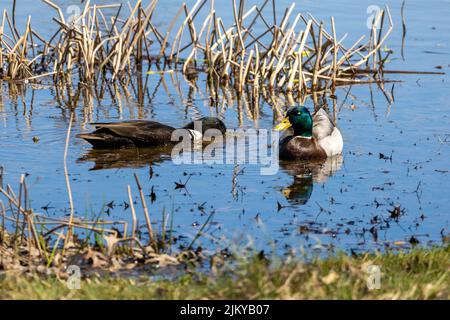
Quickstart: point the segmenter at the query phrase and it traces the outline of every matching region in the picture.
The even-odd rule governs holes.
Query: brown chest
[[[317,141],[314,137],[310,138],[306,138],[295,136],[289,136],[280,141],[280,148],[279,152],[280,158],[288,160],[302,160],[319,159],[323,159],[327,158],[326,152],[323,149],[317,142]]]

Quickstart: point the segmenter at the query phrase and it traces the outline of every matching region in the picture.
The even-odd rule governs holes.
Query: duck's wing
[[[112,145],[120,144],[127,145],[133,145],[137,147],[154,146],[164,145],[170,143],[172,133],[175,129],[175,128],[153,121],[148,121],[139,120],[135,121],[112,122],[108,123],[91,123],[97,129],[90,134],[80,135],[78,136],[89,141],[89,142],[94,141],[98,144],[104,144],[108,145],[110,140]],[[90,138],[90,141],[86,138]]]
[[[125,120],[127,121],[111,122],[98,122],[90,123],[90,125],[91,125],[98,129],[98,128],[107,127],[129,126],[139,126],[144,125],[150,123],[156,123],[158,122],[143,120]]]
[[[170,140],[171,135],[175,128],[166,125],[155,121],[142,121],[139,120],[135,121],[124,121],[120,122],[98,123],[91,124],[98,130],[95,131],[100,131],[104,132],[107,131],[119,137],[132,139],[139,140],[148,140],[164,138]]]
[[[334,126],[334,125],[325,110],[321,108],[314,114],[313,119],[313,136],[315,137],[319,144],[326,152],[328,157],[336,155],[341,154],[343,149],[343,139],[341,134],[338,128]]]
[[[329,117],[326,111],[322,108],[320,108],[313,116],[313,136],[318,140],[320,140],[326,137],[331,135],[335,127]]]

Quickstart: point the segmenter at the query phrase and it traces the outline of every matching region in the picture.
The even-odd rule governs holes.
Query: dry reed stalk
[[[70,182],[68,169],[67,164],[67,160],[69,145],[71,131],[73,122],[74,112],[71,112],[68,129],[67,130],[65,145],[63,162],[65,179],[69,201],[70,209],[70,213],[68,227],[63,247],[63,252],[64,252],[71,239],[72,235],[72,227],[74,216],[74,205],[72,196],[72,192]]]
[[[318,84],[318,78],[319,74],[318,74],[320,67],[320,63],[322,51],[323,39],[323,22],[320,23],[319,30],[318,43],[317,45],[315,54],[316,58],[314,67],[313,71],[313,75],[312,88],[313,90],[318,89],[319,89]]]
[[[128,66],[130,64],[129,61],[131,53],[137,42],[142,36],[143,32],[145,29],[145,27],[150,20],[152,13],[155,8],[158,1],[159,0],[153,0],[150,6],[150,8],[148,12],[147,11],[147,16],[142,24],[139,22],[140,27],[139,27],[137,31],[134,35],[134,39],[121,61],[125,60],[122,65],[121,71],[122,70],[126,67],[125,66],[126,62],[128,62]],[[140,6],[140,2],[139,0],[139,4]]]
[[[5,220],[6,216],[6,209],[3,203],[4,202],[0,200],[0,205],[2,220],[0,232],[0,245],[4,245],[3,244],[5,240],[6,232]]]
[[[20,242],[17,241],[19,234],[19,229],[21,233],[21,239],[23,239],[24,228],[26,224],[25,221],[27,219],[30,235],[29,240],[32,237],[39,252],[42,257],[42,250],[38,238],[37,233],[34,226],[33,221],[30,222],[29,218],[32,213],[33,212],[25,210],[22,206],[21,200],[17,199],[17,198],[9,185],[7,187],[8,190],[6,191],[2,188],[0,188],[0,193],[4,194],[8,198],[11,212],[13,213],[14,211],[12,206],[14,205],[17,209],[17,215],[13,214],[13,218],[10,219],[4,215],[3,219],[9,220],[15,223],[16,229],[14,240],[15,249]],[[22,199],[22,191],[25,184],[24,179],[24,175],[22,175],[20,185],[20,194]],[[24,218],[20,221],[20,213],[22,213]],[[4,209],[3,202],[2,204]],[[22,228],[19,226],[22,225]],[[25,200],[26,203],[26,197]]]
[[[236,44],[235,49],[238,52],[241,48],[241,60],[243,60],[245,55],[245,45],[243,40],[241,28],[242,28],[242,16],[238,16],[238,14],[236,10],[236,0],[233,0],[233,12],[235,21],[235,25],[237,30],[238,37],[236,38],[239,40],[239,44]],[[245,0],[241,0],[240,3],[242,6]]]
[[[186,6],[183,2],[183,9],[185,10],[186,16],[186,17],[183,22],[181,27],[178,32],[173,42],[173,43],[169,59],[171,60],[173,57],[176,43],[178,45],[177,47],[176,62],[175,60],[176,65],[178,63],[180,47],[181,47],[181,43],[185,27],[191,20],[192,15],[197,8],[203,0],[198,0],[194,5],[190,11],[188,11]]]
[[[296,61],[298,69],[298,81],[299,87],[298,91],[300,92],[302,88],[303,82],[303,65],[302,60],[304,49],[308,35],[310,34],[310,29],[312,24],[312,20],[309,20],[304,31],[303,31],[299,48],[297,52]],[[288,91],[292,90],[295,77],[296,66],[294,63],[293,73],[289,81],[288,86]]]
[[[150,240],[151,243],[155,241],[155,237],[154,236],[149,213],[144,194],[138,177],[135,173],[134,175],[138,189],[140,195],[141,203],[143,208],[147,226],[148,232],[149,232]]]
[[[131,214],[132,214],[132,236],[131,234],[132,239],[135,239],[136,237],[137,219],[135,210],[134,205],[134,201],[132,196],[131,189],[130,185],[129,184],[127,189],[128,191],[128,196]],[[135,245],[133,243],[132,247],[133,249]]]
[[[389,7],[386,7],[386,11],[388,16],[389,22],[389,27],[387,31],[381,39],[382,40],[378,41],[376,47],[374,48],[364,56],[357,62],[352,65],[353,69],[359,66],[369,59],[370,55],[371,57],[385,41],[392,31],[393,29],[393,23],[391,15],[389,9]],[[348,68],[344,68],[343,71],[348,70]]]
[[[57,11],[62,22],[65,23],[64,15],[63,14],[59,6],[58,6],[49,0],[43,0],[43,2],[47,4],[56,10],[57,10]],[[89,0],[88,1],[89,3]]]
[[[164,56],[165,54],[166,49],[169,37],[177,19],[178,19],[182,12],[183,11],[183,7],[180,7],[176,14],[169,25],[168,30],[167,28],[166,34],[163,41],[159,54],[160,56]],[[167,59],[171,60],[172,58],[171,56]]]
[[[332,29],[333,39],[333,55],[332,72],[333,76],[332,81],[332,89],[334,92],[335,88],[336,78],[338,75],[337,61],[338,47],[338,41],[337,43],[336,38],[337,40],[336,33],[334,18],[332,15],[331,20]]]
[[[272,89],[273,88],[275,84],[275,80],[278,74],[282,69],[285,65],[286,61],[288,58],[286,54],[287,52],[290,38],[293,36],[295,27],[297,24],[301,16],[302,15],[298,14],[295,19],[293,24],[289,30],[283,38],[280,43],[280,47],[282,46],[283,48],[280,55],[281,57],[279,60],[274,72],[272,74],[269,81],[269,85]],[[286,16],[287,18],[294,7],[292,6],[291,5],[291,9]],[[280,87],[280,85],[277,86]]]
[[[23,173],[20,178],[19,189],[18,207],[21,208],[22,206],[22,202],[21,204],[22,199],[23,183],[25,176]],[[20,218],[20,211],[19,211],[16,218],[16,227],[14,237],[16,242],[19,236],[19,231],[21,231],[23,234],[23,230],[20,230],[20,226],[19,222],[18,222]],[[24,217],[26,214],[26,209],[24,212]]]

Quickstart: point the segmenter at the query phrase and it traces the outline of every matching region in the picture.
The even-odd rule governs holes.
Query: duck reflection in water
[[[154,165],[171,159],[171,147],[162,147],[160,148],[139,148],[117,149],[91,149],[76,161],[79,162],[94,162],[94,166],[90,170],[114,169],[127,168],[139,168]]]
[[[80,163],[87,162],[94,162],[94,166],[88,170],[116,169],[125,168],[140,168],[159,164],[165,161],[172,161],[172,146],[159,146],[161,147],[138,148],[106,149],[90,149],[81,157],[76,161]],[[203,149],[208,145],[212,145],[216,142],[213,137],[213,141],[208,141],[201,145],[197,145],[197,148]],[[194,149],[198,151],[200,149]]]
[[[305,205],[312,195],[314,183],[323,183],[337,171],[341,168],[343,160],[341,154],[336,156],[330,157],[324,160],[306,161],[280,161],[280,167],[295,178],[292,184],[283,188],[282,192],[289,203],[299,205]]]

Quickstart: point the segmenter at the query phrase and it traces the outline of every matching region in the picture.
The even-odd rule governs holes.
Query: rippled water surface
[[[404,60],[400,57],[401,39],[400,1],[389,3],[396,28],[386,44],[395,52],[386,69],[398,70],[443,71],[446,75],[386,75],[403,82],[386,84],[386,93],[393,94],[394,100],[391,104],[376,84],[345,87],[336,92],[337,123],[344,137],[344,153],[342,158],[306,175],[292,163],[281,163],[279,171],[273,175],[260,175],[260,166],[247,164],[175,165],[168,155],[162,157],[146,150],[130,150],[119,153],[92,152],[89,144],[75,138],[75,134],[91,130],[90,122],[126,119],[151,119],[178,127],[201,115],[220,116],[229,128],[272,128],[275,121],[271,104],[261,102],[259,117],[253,118],[244,102],[240,104],[231,95],[212,108],[204,77],[200,75],[195,86],[190,85],[181,74],[149,75],[146,84],[146,95],[143,105],[124,93],[114,101],[107,94],[102,98],[93,96],[80,102],[76,110],[67,163],[77,216],[90,217],[103,213],[107,219],[130,220],[131,212],[123,202],[128,202],[127,185],[131,185],[137,197],[133,174],[139,175],[154,223],[160,225],[164,212],[174,212],[174,233],[192,238],[210,215],[214,214],[205,234],[199,241],[203,246],[215,248],[216,239],[222,246],[230,241],[254,241],[256,247],[267,250],[302,247],[324,249],[331,247],[347,250],[370,250],[400,241],[407,242],[413,236],[423,244],[440,243],[442,234],[448,234],[450,178],[450,97],[449,92],[450,46],[449,1],[434,0],[425,2],[407,1],[405,16],[407,27]],[[26,172],[32,207],[51,216],[67,216],[69,207],[63,168],[63,154],[70,114],[63,102],[57,100],[53,87],[42,85],[15,87],[3,82],[0,87],[0,164],[5,169],[4,180],[15,188],[22,173]],[[295,10],[308,11],[328,23],[331,14],[335,17],[338,35],[349,34],[349,42],[370,31],[366,28],[367,8],[373,1],[299,1]],[[51,34],[52,28],[47,20],[55,13],[38,1],[18,0],[17,23],[22,26],[30,14],[35,28],[45,34]],[[179,5],[177,1],[161,1],[156,18],[160,27],[166,27]],[[216,1],[219,13],[230,22],[232,15],[228,1]],[[385,222],[395,206],[401,206],[405,213],[396,221]],[[278,9],[281,13],[291,2],[278,0]],[[10,1],[0,0],[0,9],[10,9]],[[321,102],[333,111],[333,100],[328,98]],[[175,189],[175,182],[187,182],[186,187]],[[282,106],[285,98],[280,95],[274,98]],[[305,105],[312,110],[314,104],[308,98]],[[58,1],[65,9],[71,1]],[[141,227],[145,225],[143,216],[139,215]],[[150,196],[152,189],[155,197],[153,203]]]

